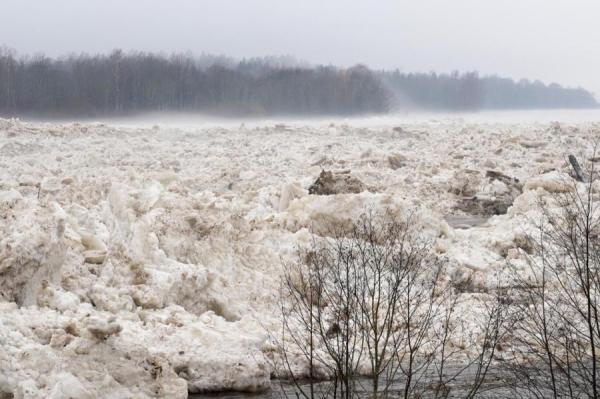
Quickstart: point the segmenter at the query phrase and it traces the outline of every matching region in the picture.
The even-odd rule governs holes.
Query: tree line
[[[11,116],[28,114],[66,116],[124,115],[134,113],[156,111],[198,112],[231,115],[344,115],[386,113],[402,107],[442,110],[473,110],[489,108],[527,108],[588,107],[597,106],[594,97],[584,89],[566,89],[554,84],[547,86],[538,82],[520,82],[494,77],[481,78],[475,73],[443,75],[374,71],[360,65],[349,68],[339,68],[331,66],[310,66],[286,57],[270,57],[236,61],[229,58],[204,55],[199,57],[188,54],[167,55],[116,50],[104,55],[83,54],[52,58],[43,55],[21,56],[9,49],[0,49],[0,115]]]
[[[56,115],[90,115],[123,114],[151,111],[173,111],[260,115],[281,114],[341,114],[378,113],[388,111],[387,93],[382,84],[369,69],[361,66],[344,69],[329,67],[310,68],[287,64],[281,65],[268,60],[258,59],[234,63],[216,58],[212,64],[207,56],[199,59],[189,55],[173,55],[168,57],[155,54],[136,52],[127,53],[117,50],[108,55],[76,55],[55,59],[40,55],[18,58],[14,52],[3,50],[0,54],[0,113],[7,115],[34,113]]]
[[[447,110],[451,111],[493,109],[546,109],[569,108],[592,108],[598,105],[593,95],[588,91],[582,88],[565,88],[555,83],[547,85],[539,81],[531,81],[524,79],[519,81],[495,76],[480,77],[477,72],[460,73],[455,71],[449,74],[423,73],[402,73],[397,70],[392,72],[380,72],[381,78],[392,92],[395,107],[400,108],[408,107],[431,110]]]

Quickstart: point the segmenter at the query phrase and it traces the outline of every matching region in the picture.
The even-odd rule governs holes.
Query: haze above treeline
[[[476,71],[445,73],[407,73],[400,70],[372,70],[362,64],[348,68],[307,64],[290,57],[265,57],[237,60],[225,56],[151,53],[116,50],[109,54],[88,55],[82,54],[51,58],[41,55],[19,55],[14,50],[4,49],[0,51],[0,115],[7,117],[33,115],[62,117],[117,116],[159,111],[193,112],[226,116],[321,115],[353,115],[390,113],[401,110],[456,111],[527,109],[593,108],[599,105],[590,92],[582,88],[566,88],[556,83],[545,84],[537,80],[514,80],[497,76],[480,76]]]

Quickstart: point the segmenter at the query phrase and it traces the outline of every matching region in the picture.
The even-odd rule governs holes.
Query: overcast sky
[[[203,52],[241,57],[272,55],[289,55],[314,63],[348,65],[363,63],[375,68],[399,68],[404,71],[425,71],[478,70],[485,74],[494,73],[515,78],[539,79],[545,82],[555,81],[568,86],[583,86],[600,95],[600,0],[376,0],[364,1],[342,0],[87,0],[0,0],[0,43],[24,53],[42,52],[52,56],[73,52],[107,52],[115,48],[168,52],[189,50],[198,54]]]

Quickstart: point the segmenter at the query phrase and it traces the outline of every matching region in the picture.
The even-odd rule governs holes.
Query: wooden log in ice
[[[576,180],[580,182],[585,182],[587,181],[586,177],[581,168],[575,156],[574,155],[570,155],[569,154],[568,159],[574,171]]]

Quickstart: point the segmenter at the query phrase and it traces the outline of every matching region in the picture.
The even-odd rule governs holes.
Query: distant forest
[[[571,89],[554,84],[546,85],[540,82],[520,81],[496,77],[481,77],[476,73],[420,74],[370,70],[366,67],[337,68],[332,66],[312,66],[298,62],[288,57],[271,57],[237,61],[225,57],[182,55],[165,56],[151,53],[114,51],[108,55],[74,55],[58,58],[50,58],[42,55],[20,56],[13,51],[2,48],[0,52],[0,115],[9,116],[33,114],[51,116],[81,116],[122,115],[145,112],[164,111],[199,112],[226,115],[345,115],[383,113],[401,109],[449,110],[453,111],[491,109],[548,108],[585,108],[598,106],[592,94],[581,88]]]
[[[547,85],[539,81],[520,80],[520,81],[494,76],[481,77],[475,72],[460,74],[456,71],[451,74],[419,73],[412,73],[406,74],[396,71],[392,72],[380,72],[378,75],[393,94],[393,105],[400,108],[412,108],[432,110],[448,110],[452,111],[494,109],[546,109],[569,108],[591,108],[599,106],[593,95],[589,92],[581,88],[565,88],[555,83]]]

